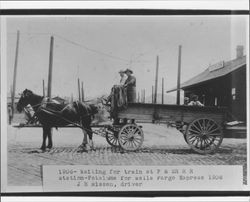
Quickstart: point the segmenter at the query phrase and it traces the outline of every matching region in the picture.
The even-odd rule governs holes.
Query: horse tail
[[[83,118],[88,116],[88,113],[87,106],[81,102],[77,101],[74,103],[76,109],[77,109],[79,119],[82,120]]]
[[[75,103],[78,113],[80,120],[84,120],[87,121],[89,117],[91,121],[92,120],[94,119],[94,115],[99,112],[98,111],[98,110],[96,106],[92,104],[89,104],[89,105],[82,102],[76,101],[76,103]]]

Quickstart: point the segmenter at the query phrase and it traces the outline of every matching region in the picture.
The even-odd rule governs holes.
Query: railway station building
[[[181,84],[181,88],[184,92],[184,97],[189,97],[194,94],[199,96],[199,100],[206,106],[222,106],[227,107],[233,118],[239,121],[242,121],[246,123],[247,101],[246,93],[247,95],[246,86],[247,79],[246,76],[246,55],[243,54],[244,48],[243,46],[237,46],[236,53],[236,58],[232,60],[228,61],[222,61],[212,65],[196,76]],[[167,92],[175,91],[177,89],[173,89]]]

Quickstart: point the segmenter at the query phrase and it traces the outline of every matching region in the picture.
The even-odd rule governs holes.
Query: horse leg
[[[84,130],[86,129],[82,129],[84,136],[82,143],[78,148],[78,152],[86,152],[90,149],[88,147],[87,132]]]
[[[48,144],[47,148],[51,149],[53,145],[52,138],[52,128],[49,128],[48,131]]]
[[[92,129],[90,125],[89,125],[85,128],[87,129],[87,133],[89,138],[89,145],[91,149],[94,149],[94,144],[92,139],[93,135]]]
[[[46,141],[48,133],[47,127],[43,127],[43,140],[42,145],[40,149],[44,151],[46,148]]]
[[[82,144],[85,145],[89,144],[88,143],[87,133],[86,130],[83,129],[83,133],[84,135]]]

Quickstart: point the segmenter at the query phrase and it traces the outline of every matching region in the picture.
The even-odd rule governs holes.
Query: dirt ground
[[[57,130],[53,129],[53,134],[54,148],[49,151],[42,153],[39,149],[42,142],[42,128],[26,128],[18,129],[8,125],[8,185],[23,186],[31,186],[41,185],[42,181],[41,170],[41,166],[54,164],[61,165],[169,165],[243,165],[244,184],[246,184],[247,153],[246,148],[246,139],[242,139],[224,138],[222,144],[219,149],[215,154],[203,155],[198,154],[192,151],[186,143],[181,133],[173,128],[169,128],[165,125],[151,124],[142,124],[144,133],[144,142],[140,150],[135,152],[126,152],[118,148],[113,148],[107,143],[105,138],[95,135],[94,136],[95,150],[87,153],[78,153],[77,148],[82,142],[83,135],[80,129],[74,128],[61,128]]]

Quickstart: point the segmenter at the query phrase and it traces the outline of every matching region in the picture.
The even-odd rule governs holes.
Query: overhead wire
[[[59,35],[55,34],[56,37],[57,35],[57,37],[62,39],[72,44],[83,48],[89,51],[99,54],[115,59],[123,61],[128,62],[128,60],[120,57],[116,56],[100,51],[96,50],[92,48],[90,48],[84,45],[73,41]]]
[[[105,52],[94,49],[86,46],[82,44],[76,42],[60,35],[59,34],[49,33],[41,33],[43,32],[37,33],[23,33],[23,32],[20,34],[31,35],[42,35],[55,36],[71,44],[82,48],[88,51],[94,52],[94,53],[98,54],[114,59],[119,60],[127,63],[125,64],[127,65],[133,63],[146,63],[150,61],[138,61],[138,58],[144,55],[146,53],[138,53],[139,57],[137,57],[132,60],[132,59],[130,60],[117,56],[112,55]],[[15,33],[10,33],[10,32],[6,34],[17,34]],[[34,38],[33,36],[32,38]]]

